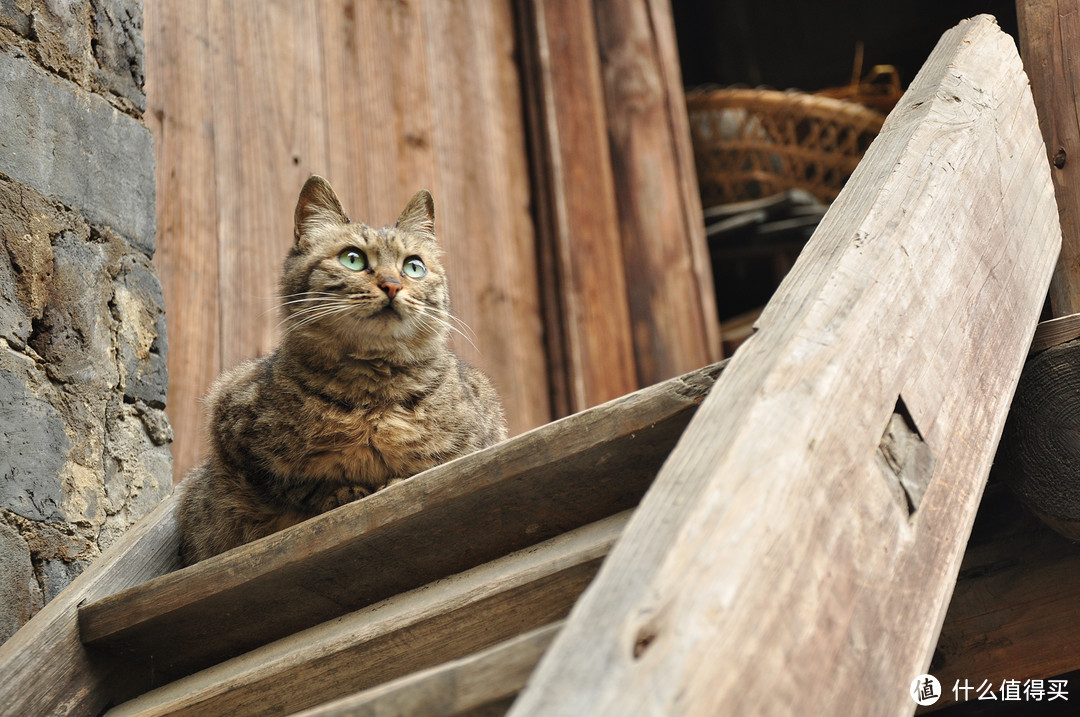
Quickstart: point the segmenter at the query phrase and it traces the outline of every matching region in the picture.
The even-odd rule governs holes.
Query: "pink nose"
[[[390,299],[393,299],[402,285],[399,281],[393,278],[387,277],[378,282],[378,286],[388,295]]]

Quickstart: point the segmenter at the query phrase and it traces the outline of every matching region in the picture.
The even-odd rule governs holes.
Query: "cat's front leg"
[[[320,510],[321,513],[370,495],[372,491],[365,487],[357,485],[342,485],[328,495],[324,503],[325,507]]]
[[[317,515],[371,494],[373,490],[367,486],[330,479],[313,477],[286,477],[267,471],[250,472],[248,476],[251,485],[259,493],[266,504],[279,506],[294,511],[310,515]]]

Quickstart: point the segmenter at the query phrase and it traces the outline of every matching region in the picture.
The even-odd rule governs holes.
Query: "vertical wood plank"
[[[637,382],[623,254],[619,238],[619,222],[609,148],[595,22],[591,5],[573,0],[520,0],[517,6],[524,47],[523,58],[527,104],[529,111],[543,289],[553,368],[555,411],[574,412],[635,389]]]
[[[613,171],[639,384],[648,385],[720,358],[720,332],[690,139],[669,3],[652,0],[595,0]]]
[[[326,0],[319,2],[320,40],[324,57],[327,135],[326,166],[308,166],[309,173],[323,173],[333,184],[353,219],[377,226],[392,223],[413,194],[423,186],[435,195],[437,231],[443,231],[441,187],[434,185],[437,178],[435,151],[432,139],[435,117],[431,104],[431,62],[427,52],[423,9],[420,3]]]
[[[326,146],[321,77],[317,22],[312,0],[256,3],[249,0],[210,3],[209,14],[213,41],[215,160],[218,194],[218,247],[220,271],[222,366],[230,368],[243,360],[270,352],[278,338],[276,306],[280,268],[292,241],[292,215],[298,188],[306,177],[302,165],[323,166]]]
[[[547,376],[542,330],[535,240],[529,208],[530,187],[525,162],[525,144],[519,81],[514,60],[516,48],[513,20],[507,0],[454,3],[432,0],[424,3],[428,56],[442,63],[432,67],[432,110],[438,118],[433,135],[441,201],[436,221],[441,223],[451,279],[455,314],[466,320],[475,335],[474,341],[457,340],[458,354],[492,374],[512,421],[512,432],[544,423],[551,418],[546,381],[535,378]]]
[[[190,5],[148,0],[144,8],[147,110],[145,117],[155,139],[157,201],[157,252],[154,259],[162,284],[168,315],[168,369],[170,377],[167,411],[177,439],[172,446],[176,475],[181,476],[197,461],[204,420],[198,400],[221,369],[219,275],[217,246],[217,199],[214,160],[215,131],[212,94],[206,90],[214,86],[211,59],[212,46],[206,0],[197,0]]]
[[[1062,233],[1062,249],[1049,293],[1053,316],[1058,317],[1080,312],[1080,54],[1074,50],[1080,46],[1080,0],[1016,0],[1021,54],[1031,87],[1051,167]]]

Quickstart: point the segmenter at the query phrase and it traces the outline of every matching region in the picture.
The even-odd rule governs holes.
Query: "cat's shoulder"
[[[277,354],[275,353],[244,361],[236,366],[221,373],[212,385],[206,400],[213,405],[219,405],[224,402],[245,402],[254,398],[262,387],[271,382],[273,369]]]

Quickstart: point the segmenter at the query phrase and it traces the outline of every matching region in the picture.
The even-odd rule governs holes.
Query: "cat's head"
[[[295,210],[294,245],[285,262],[282,283],[285,336],[295,334],[339,343],[351,353],[364,357],[406,361],[423,359],[442,349],[449,331],[448,292],[440,249],[434,233],[434,212],[432,196],[422,189],[409,202],[393,226],[376,229],[349,220],[329,182],[314,175],[304,184]]]

